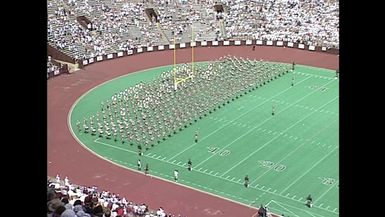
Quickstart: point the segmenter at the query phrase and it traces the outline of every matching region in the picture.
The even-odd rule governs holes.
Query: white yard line
[[[336,186],[339,181],[337,180],[336,182],[327,189],[327,191],[326,191],[317,198],[314,202],[314,204],[318,201],[325,195],[334,187]]]
[[[330,80],[335,80],[335,78],[317,75],[310,74],[298,71],[295,71],[294,74],[303,74],[310,75],[310,77],[320,78]]]
[[[107,146],[121,150],[129,152],[134,154],[138,154],[138,153],[133,151],[122,148],[108,144],[97,140],[100,140],[98,139],[100,138],[94,140],[95,144],[96,143],[102,144],[106,146]]]
[[[254,189],[267,193],[274,195],[278,197],[282,197],[289,200],[297,202],[302,202],[299,200],[293,199],[289,197],[284,196],[277,193],[265,190],[264,190],[261,188],[254,187],[250,186],[250,188]],[[228,179],[222,178],[219,176],[214,175],[209,173],[204,173],[200,171],[196,170],[193,170],[193,171],[210,176],[214,177],[215,178],[219,178],[220,180],[230,182],[239,185],[243,185],[243,181],[242,183],[238,183],[237,181],[232,181]],[[116,148],[121,150],[124,151],[137,155],[137,153],[130,150],[129,150],[104,143],[98,142],[99,143],[103,145],[107,145],[112,148]],[[148,158],[176,166],[184,168],[183,166],[178,165],[171,163],[167,161],[163,161],[162,159],[157,159],[150,156],[147,156]],[[112,161],[107,158],[104,157],[102,158],[112,163],[121,167],[124,167],[122,166]],[[333,211],[322,208],[319,208],[326,211],[338,214],[337,212],[333,212]],[[239,202],[238,202],[237,203],[244,205],[246,204]],[[131,170],[137,172],[136,170],[129,168]],[[175,182],[171,181],[169,181],[173,183]],[[227,199],[231,201],[233,200],[229,199]],[[218,173],[217,171],[216,175]],[[131,165],[134,166],[136,165]],[[128,169],[125,167],[123,168],[125,168]],[[190,183],[193,184],[195,183]]]
[[[308,143],[304,142],[290,152],[280,160],[277,162],[275,163],[278,164],[280,163],[288,157],[293,153],[295,152],[304,145]],[[334,122],[338,119],[334,119],[336,120],[330,122],[330,124],[326,125],[320,130],[315,133],[311,138],[315,137],[326,129],[327,129],[331,126],[330,125],[334,124]],[[255,181],[256,181],[263,177],[265,174],[273,169],[273,167],[271,167],[263,173],[250,183],[251,186]]]
[[[281,205],[273,200],[272,200],[274,203],[281,207],[285,210],[294,215],[295,216],[297,216],[300,217],[292,211]]]
[[[205,140],[207,138],[225,127],[231,124],[235,121],[239,119],[244,116],[250,112],[254,110],[258,107],[264,104],[271,99],[275,98],[275,97],[280,95],[290,90],[292,88],[288,88],[284,90],[265,100],[256,106],[249,110],[243,113],[234,119],[223,125],[217,129],[201,139],[199,140],[201,141]],[[198,144],[194,142],[189,146],[169,159],[170,160],[171,160],[183,153],[189,149]],[[299,83],[303,82],[308,79],[311,77],[309,77],[305,79],[300,81]]]
[[[260,150],[270,143],[276,139],[281,136],[281,134],[277,134],[279,135],[275,136],[269,141],[264,144],[260,147],[254,151],[241,161],[236,164],[224,173],[223,172],[222,176],[230,171],[243,162]],[[305,119],[313,114],[313,113],[317,111],[315,110],[293,124],[288,128],[281,132],[283,133],[287,131]],[[247,132],[239,137],[231,143],[225,146],[224,148],[225,148],[230,145],[236,141],[240,138],[248,134],[250,130]],[[321,108],[325,106],[333,101],[339,97],[337,96],[319,108]],[[260,124],[255,127],[257,127],[265,122],[271,118],[273,117],[270,117]],[[281,111],[281,112],[289,108],[290,108],[290,106]],[[306,94],[305,96],[301,98],[303,98],[307,96]],[[213,156],[210,156],[207,160]],[[204,162],[206,161],[203,161],[200,163]]]
[[[324,216],[319,214],[313,213],[311,213],[308,211],[294,206],[280,202],[276,201],[273,201],[277,204],[280,204],[286,206],[299,210],[303,211],[312,216],[317,217],[315,216],[324,217]]]
[[[332,153],[339,147],[337,146],[335,147],[327,154],[318,161],[311,167],[309,169],[296,179],[279,194],[281,195],[288,189],[304,176],[320,163]]]

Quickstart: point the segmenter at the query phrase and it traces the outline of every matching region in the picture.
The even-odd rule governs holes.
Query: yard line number
[[[269,169],[273,169],[278,172],[281,172],[285,170],[286,168],[286,166],[282,164],[278,164],[268,160],[259,160],[258,163],[261,167],[264,167]]]
[[[221,148],[213,146],[208,146],[207,148],[209,153],[216,154],[223,157],[227,156],[231,154],[231,151],[229,150],[221,150]]]
[[[327,185],[332,185],[338,180],[328,177],[319,177],[319,180],[320,178],[322,184]]]

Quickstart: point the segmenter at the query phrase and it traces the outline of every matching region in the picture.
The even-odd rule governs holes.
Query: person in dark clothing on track
[[[259,209],[258,210],[258,216],[261,217],[266,217],[267,215],[267,213],[263,205],[261,204]]]

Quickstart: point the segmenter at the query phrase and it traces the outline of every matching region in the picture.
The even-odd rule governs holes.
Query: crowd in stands
[[[195,41],[252,39],[267,40],[276,40],[339,48],[339,0],[204,0],[183,1],[169,0],[47,0],[48,14],[48,43],[76,59],[84,59],[139,47],[172,44],[175,37],[176,42],[190,42],[192,37]],[[267,63],[262,61],[256,62],[246,59],[231,57],[224,57],[205,66],[197,66],[195,75],[191,74],[193,65],[184,64],[176,68],[177,77],[189,78],[175,86],[173,73],[165,72],[155,81],[149,84],[141,83],[113,95],[110,100],[101,104],[101,112],[84,119],[83,124],[77,123],[78,129],[94,135],[136,144],[141,147],[148,147],[159,142],[193,121],[255,87],[262,85],[288,71],[288,65]],[[91,217],[96,216],[127,217],[138,216],[153,217],[157,216],[170,217],[175,215],[168,214],[161,208],[151,211],[146,204],[137,204],[108,191],[101,191],[95,187],[75,186],[67,178],[62,181],[58,176],[56,180],[48,179],[47,186],[47,217]],[[144,14],[146,8],[154,8],[158,15],[159,25]],[[77,16],[86,16],[92,23],[91,28],[84,28],[77,20]],[[57,71],[60,67],[47,58],[47,74]],[[213,5],[221,2],[226,9],[222,12],[215,11]]]
[[[59,68],[59,67],[55,65],[52,63],[52,59],[51,56],[48,56],[47,61],[47,75],[60,69]]]
[[[228,37],[233,38],[246,39],[250,38],[266,40],[273,40],[288,41],[300,43],[304,43],[310,45],[322,45],[339,48],[339,2],[327,0],[269,0],[263,1],[225,0],[230,7],[229,14],[223,13],[227,24],[226,28],[229,32]]]
[[[150,210],[148,206],[144,203],[139,204],[128,200],[124,197],[119,196],[119,194],[112,193],[104,190],[100,190],[94,186],[89,187],[72,184],[66,176],[64,180],[61,180],[58,174],[55,179],[50,177],[47,180],[47,217],[183,217],[180,215],[176,215],[166,212],[161,206],[156,210]]]
[[[66,52],[77,59],[83,59],[130,49],[143,46],[153,46],[173,43],[174,36],[177,43],[182,42],[190,42],[192,37],[197,41],[244,39],[279,40],[304,43],[310,45],[333,47],[339,48],[339,0],[224,0],[220,1],[206,0],[185,1],[159,0],[132,1],[112,0],[48,0],[48,42],[57,48]],[[86,16],[92,23],[92,28],[84,28],[77,21],[77,16]],[[145,14],[145,8],[153,8],[158,15],[159,25]],[[217,3],[222,3],[226,9],[222,12],[217,13],[212,6]],[[217,19],[222,20],[223,26]]]
[[[63,64],[55,60],[50,56],[48,56],[47,59],[47,79],[53,76],[55,76],[64,73],[69,73],[69,71],[68,64]]]
[[[192,70],[192,64],[179,65],[172,71],[163,72],[158,78],[153,81],[145,83],[142,82],[134,86],[129,87],[116,93],[109,99],[101,103],[100,111],[93,115],[83,118],[83,126],[79,119],[76,124],[78,131],[116,141],[137,145],[139,154],[142,152],[142,147],[148,149],[158,143],[190,125],[199,119],[244,94],[290,71],[290,64],[266,62],[262,60],[258,61],[228,56],[220,58],[205,65],[197,65]]]

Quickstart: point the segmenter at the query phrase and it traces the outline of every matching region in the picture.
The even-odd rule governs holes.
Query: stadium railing
[[[240,40],[218,41],[201,41],[193,42],[192,45],[194,47],[203,47],[226,46],[270,46],[285,47],[295,49],[307,50],[317,52],[321,52],[333,54],[338,55],[340,50],[335,48],[330,48],[323,46],[318,46],[308,45],[300,43],[296,43],[283,41],[271,41],[257,40],[253,40]],[[87,65],[102,61],[109,60],[122,57],[127,56],[135,55],[147,52],[161,51],[166,50],[173,50],[175,45],[162,45],[158,46],[144,47],[134,48],[127,51],[123,51],[94,57],[88,59],[78,60],[79,67],[82,68]],[[192,43],[188,42],[186,43],[181,43],[175,44],[176,49],[190,48]]]

